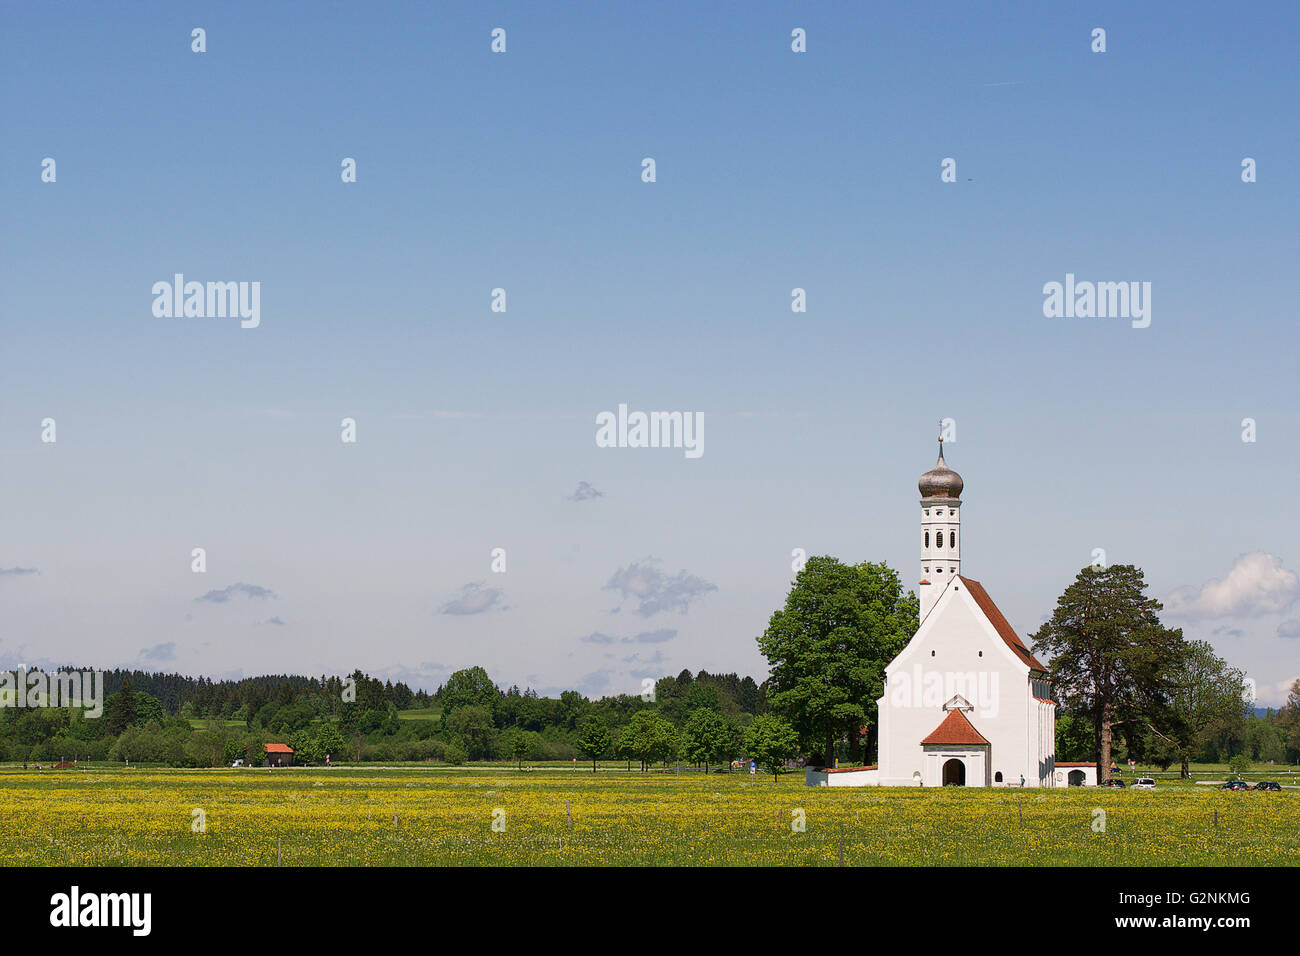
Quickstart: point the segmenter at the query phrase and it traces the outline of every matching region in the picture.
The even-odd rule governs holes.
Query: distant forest
[[[597,725],[606,733],[607,745],[600,755],[644,762],[672,750],[674,733],[696,709],[718,714],[734,734],[766,710],[766,689],[747,676],[686,671],[658,680],[653,694],[612,696],[591,700],[572,690],[550,699],[530,689],[496,687],[481,667],[458,671],[433,693],[354,672],[350,677],[270,675],[231,680],[121,669],[104,671],[104,714],[89,720],[77,709],[0,707],[0,760],[12,762],[124,761],[194,767],[228,765],[239,759],[261,765],[266,742],[288,743],[295,751],[294,763],[365,761],[572,760],[589,758]],[[626,728],[642,710],[652,714],[655,744],[631,753]],[[587,717],[589,734],[584,751],[580,725]]]

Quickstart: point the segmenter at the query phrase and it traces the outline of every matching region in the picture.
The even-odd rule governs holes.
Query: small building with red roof
[[[294,750],[285,743],[266,743],[264,747],[266,756],[265,766],[271,767],[288,766],[292,765]]]

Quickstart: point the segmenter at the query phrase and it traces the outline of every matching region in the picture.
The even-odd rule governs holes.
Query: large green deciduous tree
[[[772,615],[767,629],[757,640],[770,665],[769,709],[785,718],[808,748],[825,747],[825,762],[831,763],[835,740],[848,735],[851,760],[861,759],[859,728],[876,723],[876,701],[883,693],[884,668],[903,648],[918,627],[919,602],[914,594],[904,591],[897,573],[884,564],[863,563],[849,567],[831,556],[813,556],[798,573],[783,608]]]
[[[755,718],[745,732],[744,741],[746,753],[763,767],[773,772],[775,781],[785,766],[786,761],[794,756],[798,745],[798,735],[795,729],[782,718],[774,714],[767,714]]]
[[[445,685],[439,690],[438,699],[441,706],[441,720],[444,730],[449,728],[448,718],[459,707],[483,707],[492,715],[502,695],[483,668],[476,666],[457,671],[450,675]]]
[[[1166,670],[1163,706],[1148,722],[1149,730],[1168,746],[1180,762],[1182,779],[1190,779],[1190,764],[1193,754],[1204,747],[1206,736],[1220,726],[1243,718],[1246,708],[1244,675],[1216,655],[1212,646],[1204,641],[1184,641],[1176,658]]]
[[[676,729],[670,722],[654,711],[644,710],[635,713],[620,735],[620,751],[639,760],[643,771],[655,762],[666,761],[676,754],[679,746],[679,739]]]
[[[1093,724],[1094,750],[1101,780],[1109,779],[1114,728],[1125,723],[1145,723],[1168,691],[1173,670],[1183,656],[1181,630],[1164,628],[1157,615],[1163,605],[1146,596],[1142,570],[1130,565],[1114,565],[1104,568],[1093,566],[1082,569],[1060,598],[1050,620],[1031,636],[1035,655],[1048,656],[1052,685],[1077,709],[1088,716]]]
[[[576,743],[579,752],[592,761],[592,772],[596,772],[596,761],[609,751],[611,744],[611,738],[607,722],[604,718],[598,715],[590,715],[580,720]]]
[[[682,756],[691,763],[704,765],[706,775],[711,763],[720,763],[732,755],[726,752],[733,746],[735,735],[731,722],[717,711],[704,707],[699,707],[691,712],[682,729]]]

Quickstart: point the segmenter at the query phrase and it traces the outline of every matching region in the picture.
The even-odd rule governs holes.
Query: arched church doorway
[[[1068,776],[1068,786],[1083,786],[1085,782],[1085,773],[1081,770],[1071,770]]]
[[[963,761],[957,758],[952,758],[944,763],[942,773],[942,784],[946,786],[950,785],[965,786],[965,766]]]

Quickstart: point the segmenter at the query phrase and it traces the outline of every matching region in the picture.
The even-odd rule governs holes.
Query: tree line
[[[230,681],[115,669],[105,674],[106,701],[102,718],[92,720],[75,708],[0,708],[0,760],[27,763],[102,760],[198,767],[227,765],[237,760],[261,764],[267,742],[283,742],[294,748],[294,763],[318,764],[329,761],[441,761],[457,764],[472,760],[542,761],[613,758],[637,761],[641,769],[682,759],[713,767],[739,756],[751,724],[766,713],[766,690],[749,676],[684,671],[658,680],[651,694],[587,698],[573,690],[545,698],[532,689],[499,688],[481,666],[458,671],[431,693],[371,677],[358,670],[344,678],[274,675]]]

